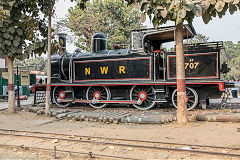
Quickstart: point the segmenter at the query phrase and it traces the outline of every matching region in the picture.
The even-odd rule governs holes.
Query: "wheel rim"
[[[92,99],[101,100],[110,100],[110,92],[108,88],[104,86],[90,86],[87,90],[86,94],[87,100],[94,100]],[[94,108],[98,108],[97,109],[105,107],[108,104],[106,103],[100,103],[92,104],[94,103],[89,103],[90,106]]]
[[[186,90],[186,99],[187,109],[188,111],[196,107],[198,102],[198,95],[196,91],[192,88],[187,87]],[[172,94],[172,102],[175,108],[177,108],[177,89],[175,89]]]
[[[57,106],[62,107],[66,107],[70,105],[72,103],[68,102],[60,102],[61,100],[65,98],[65,93],[64,91],[71,91],[72,93],[72,97],[74,97],[74,92],[72,88],[73,87],[67,86],[69,87],[62,87],[56,86],[53,91],[53,101]],[[64,96],[61,95],[63,95],[64,93]]]
[[[155,97],[155,91],[153,87],[151,86],[133,86],[131,90],[130,91],[130,100],[134,101],[138,101],[139,99],[143,102],[142,103],[141,105],[135,104],[133,104],[134,107],[140,110],[146,110],[151,108],[157,103],[154,101]]]

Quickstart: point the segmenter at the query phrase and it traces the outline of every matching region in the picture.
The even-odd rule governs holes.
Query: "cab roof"
[[[156,46],[166,42],[170,42],[175,40],[175,34],[174,34],[176,26],[168,26],[166,27],[160,27],[157,29],[153,28],[136,30],[132,30],[131,33],[131,51],[134,53],[143,53],[144,51],[145,46],[144,46],[146,41],[151,41],[152,44]],[[183,38],[186,39],[194,37],[194,35],[196,35],[195,29],[191,26],[187,24],[183,25]]]
[[[136,30],[132,30],[132,32],[140,32],[144,33],[148,35],[148,39],[151,40],[158,40],[170,42],[168,41],[174,41],[174,36],[175,26],[167,26],[165,27],[159,27],[157,31],[155,28],[142,29]],[[193,38],[196,34],[196,33],[195,29],[191,26],[187,24],[184,24],[183,27],[183,37],[184,39]]]

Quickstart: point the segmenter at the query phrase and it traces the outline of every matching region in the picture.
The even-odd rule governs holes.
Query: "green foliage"
[[[112,48],[113,43],[124,44],[129,44],[130,36],[130,31],[134,29],[144,28],[143,27],[140,21],[141,16],[140,11],[129,6],[123,1],[113,0],[106,0],[102,1],[100,0],[96,0],[91,3],[87,1],[83,10],[79,4],[83,2],[78,0],[78,5],[73,8],[69,9],[69,16],[67,20],[66,19],[59,22],[58,21],[59,27],[63,27],[63,24],[67,24],[67,27],[79,37],[78,42],[75,44],[82,49],[88,51],[90,50],[91,40],[92,36],[96,33],[101,32],[107,35],[108,39],[108,48]]]
[[[231,41],[228,41],[224,42],[224,45],[226,50],[226,54],[224,58],[224,59],[231,68],[231,71],[228,73],[227,74],[225,78],[229,80],[239,80],[240,78],[240,41],[237,41],[239,42],[235,44]]]
[[[197,33],[193,38],[189,39],[183,41],[184,44],[188,44],[203,43],[207,43],[209,39],[210,38],[202,34]],[[175,47],[172,47],[168,49],[163,49],[169,52],[175,52]]]
[[[207,24],[212,18],[217,16],[217,14],[219,18],[222,18],[225,14],[228,9],[229,9],[230,14],[232,14],[239,9],[240,9],[240,1],[238,0],[150,0],[126,0],[129,4],[136,3],[140,4],[143,14],[150,16],[148,17],[153,17],[152,20],[154,26],[157,27],[162,24],[166,23],[168,20],[173,21],[177,24],[183,23],[184,20],[189,21],[187,22],[191,25],[194,18],[194,17],[198,17],[202,16],[203,21]],[[143,20],[146,18],[142,18]]]
[[[10,10],[12,9],[13,3],[15,3],[16,0],[11,0],[9,1],[5,0],[1,0],[0,3],[0,22],[4,20],[7,16],[10,16]]]
[[[38,4],[42,13],[43,13],[45,17],[49,14],[50,11],[51,16],[54,12],[53,7],[56,2],[56,0],[38,0]]]
[[[1,41],[0,48],[0,54],[8,55],[9,58],[13,58],[26,59],[29,55],[36,54],[40,55],[47,50],[47,39],[48,33],[46,25],[46,16],[49,10],[53,15],[53,6],[56,0],[40,0],[36,1],[28,0],[23,0],[19,1],[15,0],[1,0],[0,5],[0,43]],[[57,53],[60,48],[56,40],[52,40],[52,53]],[[39,16],[42,13],[44,13],[45,17]]]
[[[18,58],[23,59],[27,58],[29,54],[40,53],[44,52],[45,47],[44,45],[44,40],[39,40],[37,37],[43,34],[46,30],[38,30],[45,27],[44,20],[39,17],[39,9],[38,4],[34,1],[24,0],[20,1],[12,0],[3,0],[0,4],[0,8],[5,12],[4,17],[0,21],[0,43],[1,41],[0,50],[0,54],[8,55],[9,58]],[[28,43],[25,43],[27,39]]]
[[[16,59],[14,62],[14,66],[18,65],[19,66],[31,66],[31,68],[29,69],[37,71],[46,72],[46,62],[47,60],[45,58],[41,57],[37,57],[35,58],[31,58],[23,60],[24,61],[18,60]],[[26,69],[25,67],[24,69]]]
[[[189,45],[190,44],[199,43],[204,43],[208,42],[209,39],[210,38],[202,34],[196,34],[195,36],[187,41]]]

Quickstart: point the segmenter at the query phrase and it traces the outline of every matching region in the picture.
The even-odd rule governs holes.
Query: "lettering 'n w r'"
[[[90,75],[90,68],[85,68],[85,75]]]
[[[100,67],[101,73],[102,74],[107,74],[108,72],[108,67]]]

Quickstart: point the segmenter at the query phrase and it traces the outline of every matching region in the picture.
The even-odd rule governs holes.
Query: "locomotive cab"
[[[174,38],[175,26],[170,26],[172,27],[161,27],[157,30],[152,28],[153,29],[148,29],[136,30],[132,31],[131,34],[132,38],[131,39],[131,53],[135,53],[143,55],[149,55],[153,57],[153,65],[154,63],[153,70],[153,77],[154,81],[166,81],[167,73],[166,63],[167,64],[166,58],[168,54],[167,51],[162,49],[162,44],[174,41]],[[188,25],[184,25],[183,33],[184,39],[192,38],[196,34],[195,29]]]

